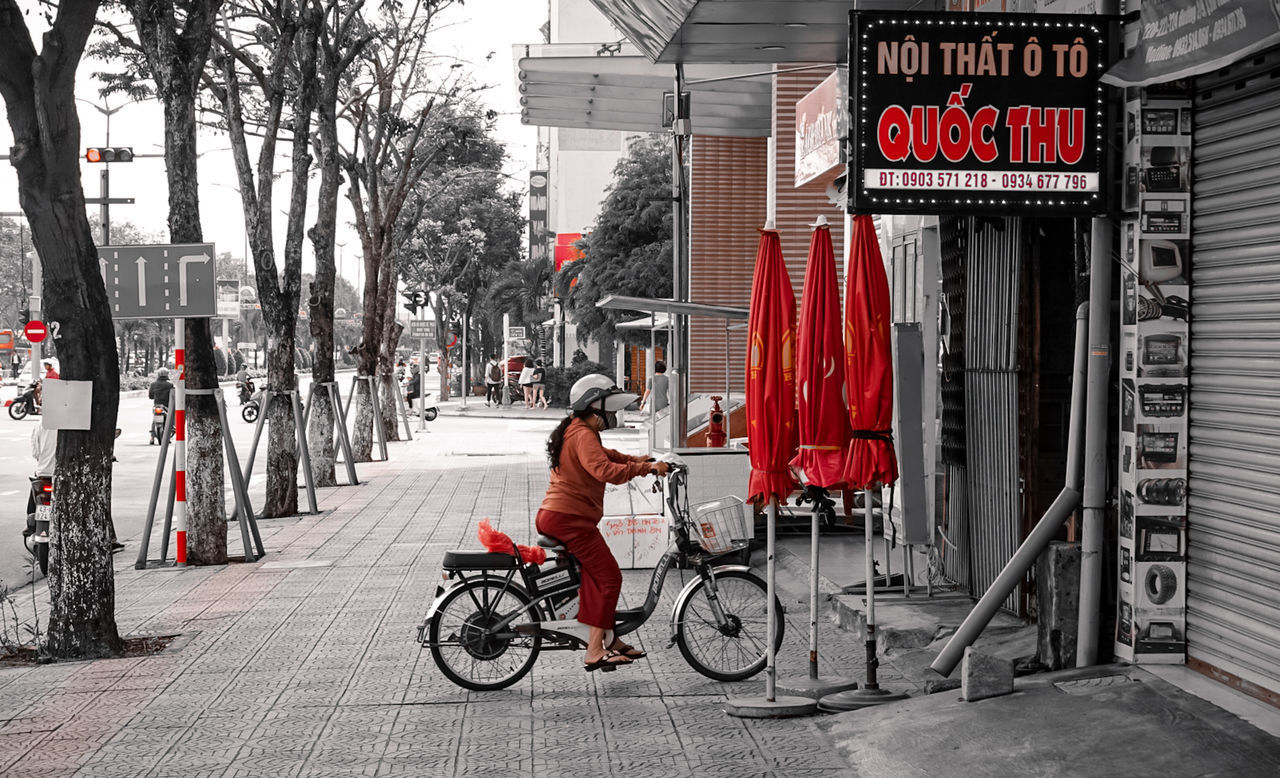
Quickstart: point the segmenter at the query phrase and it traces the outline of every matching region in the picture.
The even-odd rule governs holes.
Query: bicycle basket
[[[692,506],[692,523],[696,538],[705,551],[714,554],[726,552],[734,548],[733,541],[751,537],[746,525],[743,499],[730,496],[713,501]]]

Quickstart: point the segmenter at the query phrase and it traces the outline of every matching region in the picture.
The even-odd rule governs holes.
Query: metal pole
[[[1084,484],[1082,496],[1081,576],[1077,644],[1077,667],[1096,664],[1099,623],[1102,537],[1106,503],[1107,418],[1110,362],[1110,319],[1112,226],[1106,218],[1094,218],[1091,225],[1089,344],[1085,429]]]
[[[510,356],[509,334],[510,330],[509,323],[510,319],[509,314],[503,313],[503,320],[502,347],[503,360],[501,368],[501,382],[502,391],[501,396],[503,402],[499,404],[509,404],[509,390],[507,376],[507,372]]]
[[[102,202],[101,201],[100,210],[102,234],[102,245],[110,245],[110,224],[109,201],[109,163],[102,168],[100,175],[100,190]]]
[[[467,406],[467,398],[471,390],[471,383],[469,365],[468,342],[469,316],[465,311],[462,318],[461,351],[460,404],[464,410]]]
[[[777,498],[771,495],[767,510],[767,596],[766,671],[766,701],[772,703],[776,701],[776,692],[775,635],[777,615],[774,606],[776,573],[775,556],[775,545],[777,510]]]
[[[186,542],[187,528],[186,505],[186,460],[185,389],[185,319],[175,319],[175,371],[177,375],[174,387],[175,459],[175,517],[176,531],[175,564],[179,566],[186,566]]]
[[[1067,467],[1064,488],[1021,546],[972,610],[930,667],[943,676],[948,676],[960,662],[965,648],[974,642],[1011,591],[1019,585],[1025,572],[1035,561],[1056,535],[1059,528],[1078,503],[1081,473],[1080,454],[1085,412],[1085,388],[1088,360],[1088,305],[1081,305],[1077,311],[1075,356],[1067,450]]]
[[[32,263],[32,290],[29,299],[29,309],[31,320],[41,320],[42,296],[42,270],[37,251],[33,250]],[[31,347],[30,369],[33,385],[41,379],[40,371],[42,356],[42,344],[32,342]]]
[[[818,614],[819,542],[819,513],[815,502],[811,520],[810,588],[809,663],[809,679],[816,681],[818,677]]]
[[[864,572],[866,584],[866,679],[863,685],[863,690],[877,690],[878,686],[876,671],[878,664],[875,629],[875,604],[874,593],[875,587],[874,564],[874,527],[872,490],[867,488],[864,492],[864,531],[865,539]]]
[[[688,302],[688,275],[689,269],[682,156],[683,148],[682,122],[687,118],[682,115],[681,95],[685,87],[683,65],[677,64],[675,68],[673,112],[672,177],[672,210],[673,298],[679,302]],[[689,352],[688,347],[688,316],[671,313],[672,323],[669,360],[669,393],[672,433],[671,450],[684,446],[687,440]]]

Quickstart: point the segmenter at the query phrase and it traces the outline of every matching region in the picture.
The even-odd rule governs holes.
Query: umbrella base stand
[[[856,690],[841,692],[825,696],[818,701],[818,710],[829,713],[841,712],[855,710],[908,699],[908,695],[901,693],[879,688],[871,689],[861,688]]]
[[[857,689],[859,683],[852,678],[838,677],[822,677],[812,678],[808,676],[790,678],[785,678],[777,680],[777,690],[779,694],[808,698],[818,700],[834,693]]]
[[[817,711],[817,700],[807,697],[777,695],[772,701],[765,697],[729,697],[724,704],[724,712],[732,717],[758,719],[787,718],[811,715]]]

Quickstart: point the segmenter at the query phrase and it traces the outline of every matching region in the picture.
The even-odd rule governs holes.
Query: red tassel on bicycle
[[[539,546],[516,545],[511,538],[504,533],[493,528],[489,520],[485,518],[478,523],[478,536],[481,543],[490,553],[515,553],[521,558],[523,562],[540,565],[546,561],[546,550]]]

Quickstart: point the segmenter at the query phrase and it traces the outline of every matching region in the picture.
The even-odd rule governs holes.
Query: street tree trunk
[[[111,551],[111,460],[119,396],[119,366],[109,305],[87,216],[79,168],[80,128],[74,102],[75,73],[98,8],[98,0],[63,0],[37,54],[19,6],[12,0],[0,0],[0,87],[13,137],[11,161],[18,173],[19,203],[26,214],[42,267],[46,319],[60,324],[56,344],[64,380],[91,383],[90,429],[59,431],[56,457],[49,579],[50,607],[45,649],[58,658],[86,658],[116,654],[122,646],[114,615],[114,582]]]
[[[196,100],[200,77],[210,52],[212,23],[221,0],[210,0],[194,4],[181,31],[177,29],[172,0],[164,2],[128,2],[148,65],[164,107],[166,171],[169,195],[169,231],[172,244],[203,243],[198,186]],[[219,376],[213,349],[214,341],[209,318],[185,320],[185,378],[187,388],[197,390],[186,398],[188,565],[215,565],[227,562],[227,526],[225,510],[222,430],[215,396],[199,391],[217,389]]]
[[[263,118],[256,179],[250,159],[238,64],[231,51],[223,51],[220,61],[223,82],[210,87],[224,108],[255,268],[255,275],[266,328],[268,379],[266,389],[276,393],[266,414],[270,430],[268,438],[265,518],[297,514],[297,427],[290,394],[296,390],[295,347],[308,182],[311,159],[309,144],[310,123],[317,97],[315,74],[321,11],[315,5],[296,6],[287,4],[268,8],[265,20],[275,25],[269,66],[249,71],[265,104],[255,106]],[[283,123],[284,105],[290,99],[292,151],[291,191],[285,237],[283,273],[276,265],[273,237],[273,197],[275,145]],[[296,68],[296,84],[289,84],[290,68]],[[237,43],[229,38],[223,45],[234,48]]]
[[[335,230],[341,176],[337,124],[337,111],[341,77],[365,43],[351,38],[351,28],[358,20],[363,0],[350,0],[342,8],[336,0],[330,0],[326,6],[319,38],[317,66],[318,97],[316,107],[316,133],[313,141],[320,169],[316,222],[308,233],[313,245],[316,259],[316,279],[310,292],[310,329],[316,344],[316,358],[312,368],[314,390],[308,428],[312,475],[316,486],[335,486],[337,448],[335,440],[335,419],[338,413],[324,384],[335,381],[334,346],[334,302],[336,279],[335,254]]]

